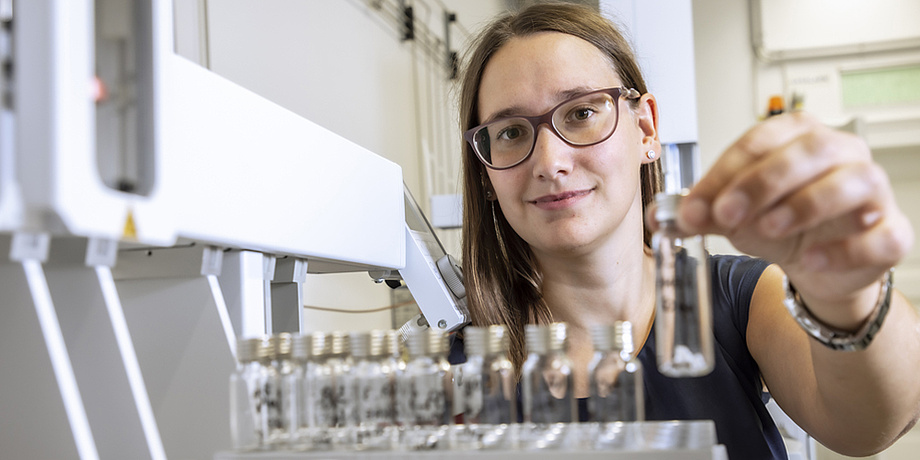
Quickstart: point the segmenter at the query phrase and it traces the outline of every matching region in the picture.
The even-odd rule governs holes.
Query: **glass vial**
[[[332,448],[332,434],[335,424],[335,386],[333,369],[329,362],[331,351],[331,335],[321,332],[316,332],[311,335],[310,346],[310,358],[305,369],[303,385],[303,390],[306,395],[303,402],[305,406],[302,411],[306,418],[307,428],[304,434],[307,438],[301,441],[315,450],[327,450]]]
[[[644,421],[644,390],[642,366],[634,354],[631,322],[619,321],[612,326],[598,325],[591,329],[591,336],[595,352],[589,367],[589,376],[590,394],[588,402],[589,418],[591,422]]]
[[[446,359],[446,343],[445,336],[435,328],[410,334],[408,341],[409,359],[397,385],[397,397],[401,420],[405,426],[400,435],[399,444],[401,448],[412,450],[428,450],[446,447],[448,427],[452,420],[453,405],[452,394],[453,386],[450,366]]]
[[[676,225],[676,212],[683,197],[695,182],[698,158],[695,144],[664,144],[661,159],[664,176],[664,191],[656,196],[656,207],[655,218],[660,228],[652,237],[652,246],[656,261],[656,317],[655,322],[658,368],[662,374],[672,377],[690,377],[708,374],[712,370],[714,363],[711,323],[712,319],[711,290],[708,255],[703,236],[685,236],[679,232]]]
[[[353,371],[356,401],[356,426],[353,437],[355,450],[384,450],[393,448],[395,430],[394,411],[394,372],[387,355],[387,331],[374,330],[369,332],[357,332],[351,334],[352,355],[354,360]]]
[[[334,391],[333,395],[334,403],[334,435],[333,444],[342,447],[350,446],[353,430],[357,424],[355,384],[353,372],[353,360],[350,353],[350,338],[348,334],[340,331],[331,333],[331,353],[327,361],[332,373]]]
[[[288,418],[290,397],[285,386],[285,380],[292,370],[291,362],[292,338],[290,334],[284,333],[271,336],[264,339],[261,344],[259,354],[261,365],[260,383],[261,395],[260,415],[262,430],[265,435],[265,443],[269,449],[277,449],[287,445],[289,441],[290,431]]]
[[[466,423],[480,423],[493,425],[517,423],[517,408],[516,385],[513,365],[508,356],[509,339],[505,326],[493,325],[486,328],[467,327],[464,331],[467,356],[467,362],[464,366],[464,386],[464,419]]]
[[[464,349],[467,361],[459,367],[458,372],[460,380],[460,393],[456,399],[462,400],[463,423],[468,426],[485,423],[482,419],[484,410],[483,393],[483,382],[487,349],[486,329],[473,326],[467,326],[463,330]]]
[[[465,426],[457,440],[467,448],[482,449],[513,447],[513,440],[509,437],[510,424],[517,424],[517,391],[513,365],[508,357],[508,338],[505,327],[500,325],[493,325],[485,328],[467,326],[464,330],[464,340],[467,362],[462,365],[463,379],[461,387],[463,404],[463,418]]]
[[[525,448],[532,449],[558,448],[563,441],[565,425],[577,420],[577,408],[573,394],[572,364],[566,354],[566,323],[553,323],[547,326],[533,325],[525,325],[525,338],[528,355],[522,369],[523,411],[523,420],[527,426],[522,428],[521,439]]]
[[[384,363],[384,368],[391,372],[391,378],[393,386],[393,415],[396,426],[402,426],[405,418],[401,416],[401,411],[399,406],[398,383],[403,382],[402,377],[405,372],[407,364],[407,351],[400,334],[397,330],[391,329],[386,332],[385,339],[385,356],[381,358]],[[408,418],[408,411],[403,411]]]
[[[699,235],[687,236],[681,234],[676,225],[676,214],[682,195],[657,194],[655,217],[659,224],[659,230],[652,235],[652,245],[656,262],[656,317],[655,321],[657,356],[659,371],[668,377],[691,377],[705,375],[712,371],[714,365],[712,327],[711,285],[709,279],[708,253],[705,249],[703,237]]]
[[[308,450],[312,449],[310,430],[310,421],[312,417],[312,402],[310,398],[310,382],[308,381],[309,369],[312,359],[312,336],[305,334],[293,336],[292,353],[293,370],[287,379],[291,397],[289,410],[291,411],[290,422],[291,433],[290,437],[291,441],[290,447],[294,450]]]
[[[237,340],[237,367],[230,377],[230,416],[232,447],[238,451],[249,451],[261,449],[263,445],[263,435],[259,409],[261,402],[261,393],[259,383],[260,372],[259,353],[262,341],[259,337]]]

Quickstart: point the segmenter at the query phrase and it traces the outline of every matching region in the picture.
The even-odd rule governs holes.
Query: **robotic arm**
[[[385,282],[392,287],[398,286],[399,280],[405,281],[422,312],[400,328],[400,333],[404,340],[410,332],[431,326],[445,332],[450,332],[458,329],[470,322],[469,314],[465,299],[466,295],[461,267],[457,260],[445,251],[431,226],[408,189],[404,186],[405,212],[405,234],[406,260],[405,267],[396,271],[390,270],[369,271],[370,276],[377,282]]]

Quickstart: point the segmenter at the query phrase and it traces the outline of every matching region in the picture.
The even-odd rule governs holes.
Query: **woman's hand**
[[[913,243],[913,231],[909,222],[897,206],[887,174],[873,161],[866,143],[854,135],[830,129],[805,113],[791,113],[770,118],[751,129],[723,154],[683,201],[677,221],[681,229],[690,233],[714,233],[726,236],[738,250],[779,264],[808,304],[819,317],[842,327],[857,325],[871,310],[878,295],[878,281],[886,271],[905,256]],[[850,311],[840,311],[841,305],[851,305]]]

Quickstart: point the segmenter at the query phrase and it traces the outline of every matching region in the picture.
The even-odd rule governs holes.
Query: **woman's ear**
[[[659,158],[661,154],[661,146],[658,134],[658,111],[657,102],[654,96],[647,92],[640,97],[636,112],[638,125],[642,133],[641,144],[642,148],[640,153],[642,163],[649,163],[653,162]]]

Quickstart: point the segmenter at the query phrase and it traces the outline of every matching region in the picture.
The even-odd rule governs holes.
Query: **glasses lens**
[[[489,164],[497,168],[507,167],[515,164],[527,156],[533,144],[533,128],[527,119],[510,118],[497,121],[484,126],[475,133],[474,140],[476,149],[482,158]]]
[[[604,92],[587,95],[573,100],[559,107],[553,114],[553,124],[559,134],[570,143],[577,145],[586,145],[599,142],[610,136],[615,128],[617,120],[616,101],[612,95]]]

